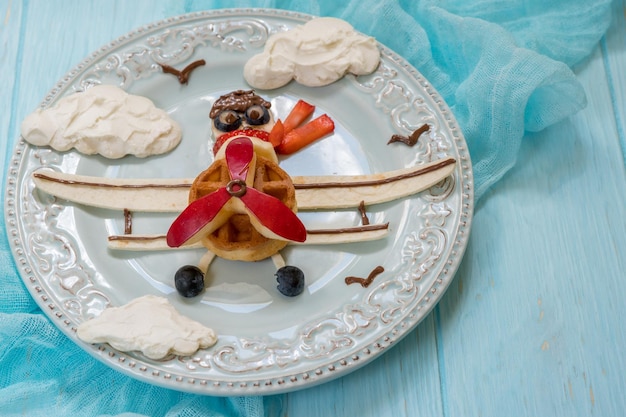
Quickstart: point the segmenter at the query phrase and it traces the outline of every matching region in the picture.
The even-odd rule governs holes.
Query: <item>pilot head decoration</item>
[[[263,98],[255,94],[253,90],[236,90],[219,97],[214,103],[209,115],[212,120],[212,132],[216,140],[222,135],[237,130],[254,129],[263,130],[269,133],[274,125],[274,119],[270,109],[271,103]]]

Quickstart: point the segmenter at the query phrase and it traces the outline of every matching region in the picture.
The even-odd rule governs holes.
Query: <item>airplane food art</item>
[[[108,236],[109,248],[116,250],[161,250],[204,247],[209,250],[196,267],[186,266],[177,271],[177,287],[183,296],[196,296],[204,287],[203,276],[215,256],[238,261],[254,261],[271,258],[276,265],[280,292],[290,296],[299,294],[303,286],[303,274],[298,268],[286,265],[279,252],[288,244],[334,244],[382,239],[388,232],[388,224],[365,224],[337,229],[307,229],[297,216],[298,211],[354,208],[363,211],[368,206],[400,199],[420,192],[440,182],[454,172],[455,158],[446,158],[423,165],[370,175],[340,176],[291,177],[280,168],[277,154],[293,153],[333,131],[333,121],[326,114],[309,121],[315,107],[301,100],[283,120],[274,120],[269,103],[252,91],[237,90],[221,97],[215,102],[211,113],[215,160],[208,169],[193,179],[110,179],[39,170],[33,174],[34,182],[40,190],[59,198],[90,206],[123,211],[126,221],[125,234]],[[138,235],[132,233],[132,215],[139,212],[170,212],[179,214],[165,235]],[[283,274],[290,283],[283,285],[280,278]],[[179,289],[178,278],[183,281]]]
[[[221,12],[152,26],[97,52],[57,84],[22,130],[9,170],[6,203],[7,231],[23,281],[49,318],[73,340],[107,364],[150,382],[202,393],[225,395],[269,393],[320,382],[365,364],[420,322],[442,296],[457,270],[467,242],[473,204],[471,163],[463,136],[450,109],[434,89],[410,64],[369,37],[366,41],[378,63],[370,75],[351,70],[329,71],[325,62],[310,68],[311,81],[333,72],[331,83],[317,88],[298,76],[277,91],[253,84],[241,72],[242,64],[275,34],[283,36],[307,18],[281,14],[225,15]],[[249,91],[240,91],[250,102],[231,108],[227,92],[240,88],[256,88],[271,104]],[[362,40],[353,30],[348,37],[340,24],[339,45]],[[307,51],[296,40],[289,44],[297,57]],[[327,30],[314,30],[330,48]],[[345,56],[328,52],[323,57]]]

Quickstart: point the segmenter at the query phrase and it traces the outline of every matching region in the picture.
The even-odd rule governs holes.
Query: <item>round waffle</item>
[[[215,231],[202,239],[203,245],[218,256],[229,260],[257,261],[272,256],[287,245],[288,241],[270,239],[262,235],[253,227],[247,214],[233,213],[226,223],[221,226]],[[293,211],[297,210],[295,195],[295,189],[289,175],[274,162],[257,154],[253,187],[262,192],[277,198]],[[211,166],[196,177],[190,189],[189,198],[190,203],[227,185],[230,180],[229,170],[224,159],[217,159]]]

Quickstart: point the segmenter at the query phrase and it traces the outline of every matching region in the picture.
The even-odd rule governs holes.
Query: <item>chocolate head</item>
[[[271,103],[259,96],[252,90],[236,90],[219,97],[213,105],[209,115],[212,120],[212,128],[215,140],[222,134],[236,130],[247,129],[257,129],[264,130],[269,132],[273,126],[274,122],[274,118],[270,111]]]

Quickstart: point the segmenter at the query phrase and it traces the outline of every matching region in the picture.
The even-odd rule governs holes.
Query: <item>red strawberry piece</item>
[[[334,131],[334,123],[328,115],[324,114],[302,126],[298,127],[287,133],[285,135],[282,142],[276,149],[277,152],[281,154],[291,154],[320,138]]]
[[[275,123],[272,129],[269,134],[269,141],[275,149],[281,143],[284,137],[284,126],[281,120],[279,118]]]
[[[315,110],[315,106],[308,103],[301,99],[294,105],[294,107],[285,119],[283,123],[284,129],[285,134],[291,131],[302,124]]]
[[[270,141],[270,134],[266,131],[255,129],[239,129],[241,130],[236,130],[220,135],[215,142],[213,148],[213,152],[215,156],[219,150],[224,143],[229,139],[236,136],[243,136],[254,137],[262,140],[268,142]]]

